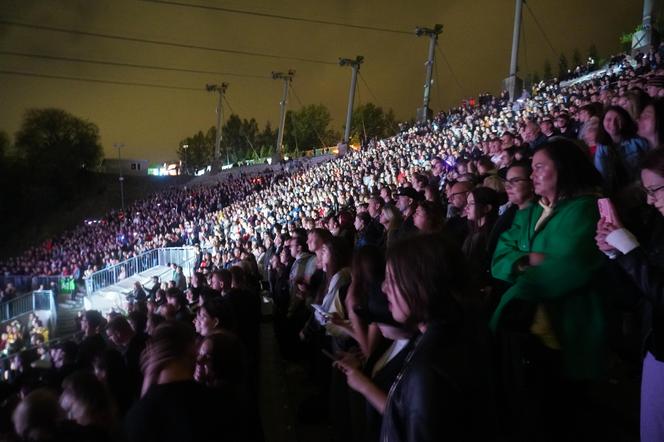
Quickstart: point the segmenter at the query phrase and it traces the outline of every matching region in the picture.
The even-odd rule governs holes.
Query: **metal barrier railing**
[[[7,302],[0,304],[0,322],[9,321],[21,316],[34,311],[47,310],[51,311],[52,324],[57,318],[57,312],[56,303],[53,291],[49,290],[39,290],[26,295],[20,296]]]
[[[116,284],[124,279],[146,271],[158,266],[166,266],[172,263],[182,266],[185,274],[190,274],[193,270],[195,259],[194,247],[183,247],[181,248],[164,248],[154,249],[105,269],[99,271],[94,273],[85,279],[86,292],[89,294],[99,290]]]
[[[159,265],[158,254],[159,249],[154,249],[140,255],[121,262],[111,267],[106,268],[96,272],[85,279],[86,294],[90,294],[100,289],[113,285],[126,278],[145,271]]]
[[[70,293],[75,290],[76,286],[74,278],[70,276],[40,276],[18,275],[0,275],[0,286],[4,288],[8,284],[12,284],[19,293],[26,293],[31,291],[38,290],[41,286],[45,289],[53,288],[60,293]]]

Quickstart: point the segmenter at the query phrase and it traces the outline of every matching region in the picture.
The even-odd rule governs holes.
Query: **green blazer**
[[[500,236],[492,261],[492,273],[494,277],[514,284],[503,296],[491,320],[491,327],[495,330],[506,306],[514,299],[526,300],[545,309],[556,337],[561,346],[565,374],[572,379],[594,379],[602,374],[605,360],[605,323],[603,303],[598,282],[598,271],[605,262],[605,257],[597,248],[594,239],[599,215],[595,196],[581,196],[559,201],[548,220],[535,232],[535,226],[544,209],[538,203],[517,212],[511,228]],[[519,272],[516,265],[519,260],[526,260],[530,252],[542,253],[546,256],[542,263]]]

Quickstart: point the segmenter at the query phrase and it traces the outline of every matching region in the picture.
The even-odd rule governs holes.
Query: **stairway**
[[[64,337],[69,336],[77,332],[76,318],[79,311],[83,310],[83,301],[78,297],[76,301],[72,301],[70,295],[60,295],[58,300],[57,311],[57,317],[55,333],[55,337]]]

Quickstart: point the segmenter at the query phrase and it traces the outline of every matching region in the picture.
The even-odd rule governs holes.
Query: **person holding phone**
[[[480,441],[493,440],[495,428],[495,414],[490,373],[485,320],[474,307],[472,281],[460,248],[453,239],[441,235],[427,234],[413,236],[396,242],[387,252],[386,275],[382,288],[387,297],[388,305],[392,318],[404,328],[416,331],[401,367],[387,393],[381,428],[380,441],[436,441],[449,440]],[[381,401],[370,401],[380,410]]]
[[[596,243],[599,249],[614,259],[617,264],[631,279],[646,302],[642,303],[644,321],[642,335],[644,357],[642,373],[640,427],[641,442],[664,441],[664,148],[659,148],[647,153],[642,163],[641,174],[641,181],[647,197],[647,203],[655,208],[659,212],[651,229],[651,237],[640,241],[622,225],[621,221],[615,213],[602,216],[597,225]]]

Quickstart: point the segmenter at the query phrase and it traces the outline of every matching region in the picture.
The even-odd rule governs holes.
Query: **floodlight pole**
[[[509,94],[510,101],[514,101],[521,93],[521,89],[522,85],[521,80],[517,78],[518,64],[518,56],[522,15],[523,0],[515,0],[515,10],[513,34],[510,63],[510,69],[508,78],[505,78],[504,85]]]
[[[228,87],[228,83],[224,82],[218,84],[206,84],[206,90],[209,92],[218,92],[218,98],[216,111],[217,117],[216,131],[214,155],[214,163],[218,161],[221,154],[222,129],[223,115],[223,101],[224,95]],[[226,163],[229,164],[229,153],[227,147],[226,152]]]
[[[357,78],[360,67],[365,57],[357,55],[355,59],[341,58],[339,60],[339,65],[342,66],[350,65],[352,69],[351,83],[350,86],[349,95],[345,128],[344,133],[343,142],[347,147],[350,143],[350,135],[352,115]]]
[[[428,36],[430,40],[429,43],[428,58],[425,64],[425,78],[423,102],[423,106],[418,112],[418,121],[425,122],[432,116],[432,112],[429,106],[431,92],[432,78],[435,59],[435,50],[439,34],[442,33],[443,25],[437,24],[432,28],[417,27],[415,31],[417,37]]]
[[[280,121],[278,131],[276,150],[280,157],[283,158],[283,141],[285,124],[286,114],[286,110],[289,88],[295,74],[295,71],[291,69],[287,73],[279,72],[272,72],[272,79],[279,79],[283,80],[283,94],[282,99],[280,102]]]

